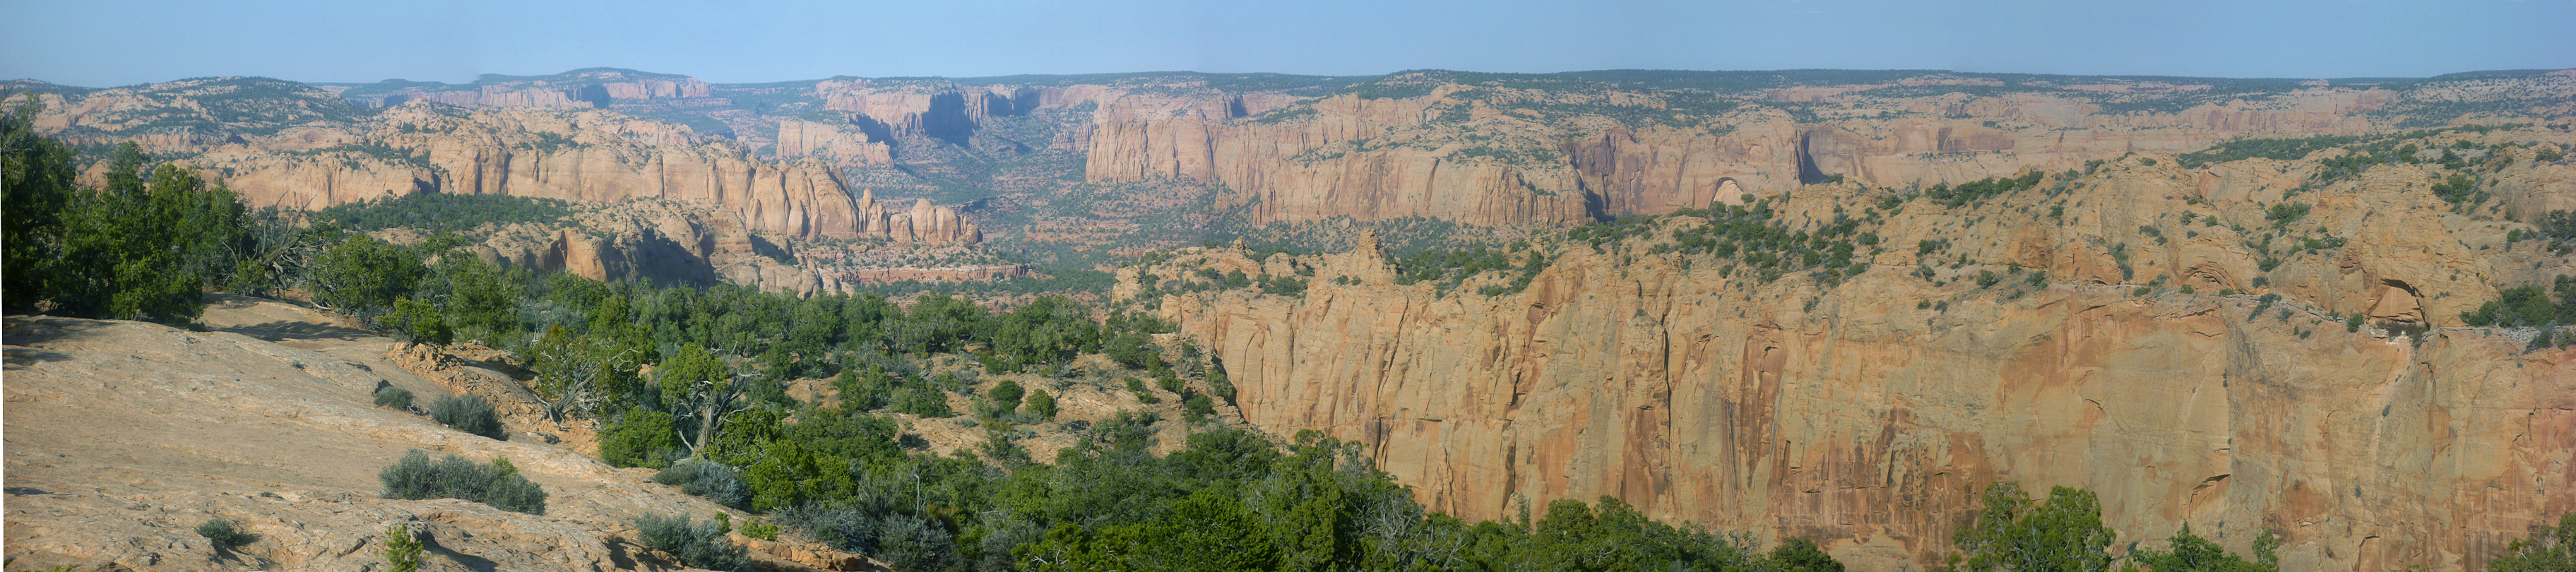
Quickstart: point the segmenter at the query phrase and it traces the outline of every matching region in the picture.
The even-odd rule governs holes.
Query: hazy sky
[[[2009,1],[1789,0],[1746,2],[1594,1],[1281,2],[1146,0],[1091,2],[909,1],[905,2],[441,1],[0,0],[12,32],[0,36],[0,76],[99,87],[218,75],[258,75],[305,81],[373,81],[390,78],[463,82],[483,73],[542,74],[603,65],[686,74],[717,82],[781,81],[832,76],[983,75],[1181,70],[1352,75],[1421,68],[1524,72],[1627,68],[1727,70],[1809,68],[1912,68],[2002,72],[2280,77],[2426,76],[2462,70],[2576,67],[2576,0]]]

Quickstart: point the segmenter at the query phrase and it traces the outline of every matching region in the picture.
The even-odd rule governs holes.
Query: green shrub
[[[729,465],[705,460],[691,460],[673,464],[655,475],[653,481],[661,484],[678,486],[683,493],[701,497],[728,507],[743,508],[749,497],[745,483],[741,480],[739,471]]]
[[[378,474],[384,488],[381,497],[390,499],[409,500],[452,498],[487,504],[504,510],[539,515],[544,515],[547,494],[523,475],[505,458],[499,458],[489,465],[474,462],[453,454],[433,462],[425,452],[415,449]]]
[[[741,530],[742,534],[748,537],[770,541],[777,541],[780,530],[780,525],[762,521],[752,521],[744,524]]]
[[[416,572],[421,566],[421,555],[424,550],[424,545],[410,533],[405,525],[397,524],[389,527],[385,532],[386,538],[386,549],[378,553],[387,559],[389,566],[389,572]]]
[[[2266,218],[2277,227],[2285,225],[2303,218],[2312,210],[2312,205],[2305,203],[2281,203],[2272,205],[2267,209]]]
[[[1204,395],[1196,395],[1184,400],[1184,407],[1191,414],[1203,417],[1210,416],[1215,413],[1211,399]]]
[[[747,550],[725,538],[728,532],[724,523],[718,520],[698,522],[686,515],[660,515],[646,514],[634,520],[638,531],[638,542],[646,547],[673,555],[689,567],[723,571],[740,570],[748,565]]]
[[[898,391],[893,407],[894,411],[930,418],[944,418],[957,416],[955,412],[947,403],[946,394],[925,381],[915,380]]]
[[[378,389],[374,396],[374,405],[404,410],[408,410],[413,406],[414,394],[408,390],[394,386],[388,385]]]
[[[454,340],[454,331],[434,305],[409,298],[395,299],[392,311],[380,321],[400,339],[433,346],[445,346]]]
[[[2461,313],[2462,321],[2470,326],[2527,327],[2546,327],[2576,321],[2576,280],[2564,280],[2559,281],[2561,298],[2566,298],[2566,305],[2552,302],[2547,291],[2538,286],[2524,286],[2501,290],[2499,299],[2482,304],[2476,311]]]
[[[2561,515],[2555,527],[2542,525],[2531,539],[2514,541],[2508,547],[2506,553],[2490,562],[2490,572],[2558,572],[2576,569],[2576,512]]]
[[[1022,403],[1025,393],[1024,387],[1012,380],[1003,380],[997,384],[993,390],[987,393],[988,398],[993,402],[997,413],[1010,413],[1018,410]]]
[[[2130,556],[2136,562],[2148,565],[2154,572],[2276,572],[2280,569],[2275,551],[2279,544],[2277,537],[2270,531],[2265,531],[2253,544],[2255,559],[2250,562],[2241,557],[2228,552],[2218,544],[2193,534],[2187,523],[2172,536],[2167,549],[2140,548]]]
[[[669,414],[637,406],[601,431],[599,449],[602,460],[616,467],[640,467],[660,469],[670,465],[669,461],[683,446]]]
[[[230,520],[221,518],[213,518],[195,527],[194,531],[199,535],[223,547],[233,547],[258,542],[259,536],[239,529],[236,523]]]
[[[1057,398],[1042,389],[1033,391],[1026,399],[1028,412],[1046,420],[1053,420],[1058,412]]]
[[[86,188],[78,181],[82,162],[73,147],[39,134],[33,125],[42,108],[31,95],[0,115],[0,181],[0,220],[8,221],[0,245],[5,251],[5,306],[8,314],[36,312],[80,317],[145,320],[177,325],[193,322],[203,311],[203,287],[232,284],[238,270],[251,267],[256,241],[247,207],[229,190],[209,186],[192,171],[168,163],[146,172],[148,159],[134,142],[120,145],[112,153],[103,188]]]
[[[316,304],[350,313],[371,321],[394,308],[395,302],[411,292],[429,271],[414,253],[403,247],[384,243],[361,233],[325,251],[311,263],[306,285]]]
[[[1953,570],[2072,570],[2107,571],[2112,557],[2106,551],[2115,534],[2101,523],[2098,499],[2091,491],[2060,486],[2053,488],[2047,501],[2034,503],[2015,482],[2002,482],[1991,485],[1983,496],[1983,507],[1973,526],[1959,533],[1955,541],[1962,553],[1953,556]]]
[[[1811,540],[1804,538],[1789,538],[1770,552],[1768,558],[1779,565],[1786,572],[1844,572],[1845,566],[1823,551]]]
[[[1129,376],[1124,379],[1124,385],[1141,403],[1152,404],[1159,403],[1160,399],[1149,391],[1141,379],[1133,376]]]
[[[443,397],[432,404],[429,415],[437,422],[462,431],[498,440],[506,440],[507,434],[493,406],[478,395],[467,395]]]

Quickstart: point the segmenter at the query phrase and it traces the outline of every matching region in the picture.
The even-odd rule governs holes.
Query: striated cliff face
[[[388,107],[415,101],[434,102],[467,107],[605,107],[620,101],[711,97],[714,91],[712,85],[694,78],[607,68],[591,68],[542,77],[487,76],[484,80],[465,85],[453,85],[431,82],[402,82],[398,80],[376,84],[346,87],[339,92],[342,97],[367,107]]]
[[[1828,549],[1861,569],[1920,569],[1940,562],[1987,482],[2080,486],[2102,493],[2105,520],[2126,539],[2159,540],[2184,523],[2241,551],[2265,528],[2285,534],[2284,568],[2323,570],[2474,569],[2541,520],[2576,508],[2576,349],[2524,350],[2532,331],[2461,327],[2455,316],[2496,295],[2494,285],[2576,271],[2576,260],[2502,238],[2523,224],[2457,214],[2422,189],[2428,174],[2416,166],[2380,166],[2355,180],[2285,197],[2315,164],[2256,159],[2186,172],[2167,161],[2123,161],[2053,186],[1953,208],[1914,198],[1866,227],[1890,247],[1860,249],[1867,271],[1831,282],[1796,273],[1768,283],[1724,260],[1655,249],[1702,219],[1670,216],[1622,243],[1537,239],[1554,261],[1517,294],[1476,295],[1486,277],[1447,292],[1428,282],[1401,286],[1383,252],[1255,259],[1236,249],[1185,250],[1176,261],[1121,270],[1119,298],[1149,303],[1224,363],[1246,420],[1280,433],[1309,429],[1369,443],[1369,455],[1433,508],[1470,518],[1498,518],[1555,499],[1616,495],[1653,515],[1775,535],[1830,539]],[[1227,291],[1174,294],[1145,288],[1201,268],[1309,278],[1302,298]],[[1825,184],[1771,202],[1789,228],[1810,228],[1873,203],[1885,192]],[[2342,246],[2295,252],[2267,271],[2270,237],[2312,227]],[[2503,176],[2556,181],[2576,166],[2522,162]],[[2276,231],[2263,209],[2293,199],[2315,210]],[[2561,191],[2529,187],[2507,193],[2506,201],[2566,201]],[[2570,141],[2563,133],[2523,130],[2496,139]],[[2354,332],[2332,318],[2355,312],[2370,317]],[[1981,270],[2005,277],[1991,288],[1972,283]],[[2161,275],[2171,280],[2141,296],[2131,291]],[[1925,239],[1949,245],[1920,254]]]
[[[561,225],[520,224],[479,230],[483,240],[470,251],[484,262],[529,268],[541,272],[562,272],[602,281],[650,279],[659,284],[707,285],[728,283],[804,295],[848,293],[855,284],[898,281],[990,280],[1030,274],[1025,266],[981,260],[990,254],[957,243],[935,249],[924,243],[901,240],[891,243],[816,241],[777,242],[754,231],[732,213],[690,203],[661,200],[642,200],[582,208]],[[944,227],[971,235],[977,229],[950,216],[943,220],[929,213],[945,212],[918,202],[914,211],[887,213],[870,201],[871,221],[904,225],[874,236],[916,237],[938,235]],[[388,231],[401,233],[401,243],[420,238],[415,231]],[[909,225],[916,214],[932,222],[917,229]]]
[[[782,160],[812,157],[836,164],[863,164],[882,165],[892,163],[891,149],[887,143],[874,140],[863,130],[853,125],[840,125],[795,119],[782,119],[777,122],[773,151],[776,157]]]
[[[51,96],[39,124],[67,140],[84,143],[139,142],[151,151],[181,155],[177,161],[235,190],[254,205],[313,209],[362,200],[429,192],[526,196],[604,203],[654,198],[701,204],[735,213],[753,230],[803,238],[872,239],[911,243],[958,244],[980,241],[979,231],[941,207],[901,209],[861,204],[830,165],[810,158],[773,162],[750,158],[731,142],[684,127],[601,110],[512,107],[463,108],[418,102],[363,114],[327,92],[299,84],[252,78],[219,78]],[[702,82],[653,79],[615,88],[614,93],[648,97],[694,97],[708,89]],[[868,154],[863,139],[855,146],[823,141],[817,150]]]
[[[1965,182],[2029,169],[2060,170],[2135,153],[2181,153],[2237,138],[2359,134],[2386,129],[2417,116],[2395,111],[2461,99],[2460,88],[2415,88],[2402,93],[2373,87],[2316,87],[2228,99],[2195,94],[2211,86],[2067,85],[2048,90],[1980,95],[1921,87],[1925,82],[1772,91],[1759,98],[1737,99],[1606,85],[1550,89],[1464,82],[1426,73],[1395,95],[1349,93],[1298,102],[1267,114],[1247,117],[1215,99],[1123,98],[1104,105],[1096,118],[1084,176],[1094,181],[1135,181],[1167,176],[1222,183],[1259,205],[1255,222],[1304,222],[1345,215],[1361,220],[1426,216],[1479,225],[1551,223],[1666,212],[1779,192],[1837,175],[1885,187]],[[2550,98],[2576,96],[2576,78],[2534,78],[2492,123],[2515,117],[2565,117],[2572,109]],[[2181,104],[2117,107],[2104,97],[2136,97],[2139,90],[2169,91]]]
[[[591,202],[619,202],[639,198],[660,198],[709,204],[738,213],[756,229],[798,236],[858,238],[857,212],[844,187],[826,167],[802,163],[771,164],[748,159],[723,144],[703,141],[683,127],[630,119],[606,112],[521,109],[463,110],[415,105],[385,111],[366,135],[375,147],[334,152],[336,161],[303,154],[281,155],[246,149],[222,148],[185,162],[218,176],[255,204],[315,208],[383,195],[386,190],[364,186],[380,179],[344,180],[342,173],[364,169],[410,168],[417,188],[438,192],[513,195]]]
[[[1061,108],[1102,99],[1114,89],[1100,85],[1048,86],[964,86],[941,81],[897,81],[854,79],[816,81],[812,93],[823,109],[858,113],[860,126],[892,138],[933,138],[962,143],[969,132],[984,125],[993,117],[1019,115],[1042,108]]]

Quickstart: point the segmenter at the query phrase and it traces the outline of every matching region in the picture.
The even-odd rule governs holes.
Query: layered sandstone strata
[[[748,158],[728,144],[705,139],[684,127],[631,119],[607,112],[521,109],[462,110],[414,105],[387,110],[369,130],[351,136],[366,143],[277,150],[278,142],[221,146],[182,162],[231,187],[255,205],[313,209],[362,200],[428,192],[511,195],[609,204],[647,198],[702,204],[735,213],[753,230],[802,237],[952,244],[979,242],[980,233],[949,209],[915,204],[904,210],[856,200],[829,165],[809,159],[774,163]],[[323,136],[289,132],[305,139]]]
[[[1500,518],[1554,499],[1617,496],[1659,517],[1817,540],[1864,570],[1937,564],[1988,482],[2080,486],[2102,493],[2105,520],[2126,539],[2159,540],[2185,522],[2242,552],[2260,529],[2285,534],[2285,568],[2327,570],[2476,569],[2534,523],[2575,509],[2576,349],[2525,350],[2531,331],[2461,327],[2457,315],[2495,297],[2495,286],[2576,271],[2576,260],[2503,240],[2520,223],[2460,216],[2421,189],[2427,173],[2414,167],[2383,166],[2352,182],[2285,197],[2314,165],[2255,160],[2186,172],[2166,161],[2126,161],[2069,181],[2061,195],[2033,190],[1977,206],[1944,207],[1918,198],[1872,229],[1890,248],[1862,251],[1875,268],[1832,285],[1797,274],[1766,283],[1721,261],[1653,250],[1698,219],[1677,217],[1617,247],[1539,240],[1556,259],[1519,294],[1476,295],[1476,282],[1445,293],[1429,282],[1399,286],[1386,256],[1372,248],[1342,255],[1253,259],[1243,250],[1186,251],[1176,262],[1121,271],[1121,298],[1201,268],[1309,278],[1302,298],[1233,291],[1152,294],[1163,316],[1224,363],[1246,419],[1282,435],[1308,429],[1367,443],[1369,455],[1432,508],[1469,518]],[[2292,199],[2316,209],[2292,225],[2350,241],[2340,247],[2294,254],[2267,271],[2253,245],[2270,233],[2263,207]],[[1846,186],[1808,186],[1778,205],[1792,227],[1872,203],[1877,192]],[[2567,165],[2506,167],[2506,176],[2556,181]],[[1970,284],[1981,269],[2011,277],[1997,288]],[[2553,191],[2524,189],[2520,201],[2565,201]],[[2133,291],[2161,274],[2172,281],[2142,297]],[[2367,317],[2355,332],[2333,318],[2357,313]],[[1928,239],[1949,245],[1925,256],[1913,246]]]
[[[2379,88],[2310,88],[2269,97],[2209,102],[2167,111],[2116,110],[2068,93],[1949,94],[1903,97],[1848,95],[1876,85],[1801,96],[1772,94],[1777,104],[1754,101],[1715,112],[1671,107],[1650,92],[1527,90],[1447,84],[1413,97],[1371,99],[1354,93],[1310,100],[1269,116],[1243,118],[1211,100],[1124,98],[1105,104],[1095,119],[1084,176],[1095,181],[1135,181],[1166,177],[1219,182],[1259,204],[1256,222],[1305,222],[1346,215],[1362,220],[1426,216],[1473,224],[1558,223],[1604,217],[1662,213],[1781,191],[1836,175],[1881,186],[1926,186],[2016,174],[2027,169],[2060,170],[2137,153],[2178,154],[2236,138],[2359,134],[2388,129],[2390,116],[2376,114],[2401,96]],[[1612,112],[1705,118],[1701,125],[1607,119]],[[2524,87],[2550,93],[2576,93],[2576,81],[2540,80]],[[2569,113],[2567,106],[2540,105],[2527,110],[2540,116]]]
[[[356,94],[344,90],[343,96],[354,102],[371,107],[388,107],[416,101],[433,102],[466,107],[558,107],[577,108],[604,107],[619,101],[711,97],[713,85],[694,78],[665,76],[608,69],[576,70],[545,78],[490,82],[459,86],[441,84],[423,85]]]

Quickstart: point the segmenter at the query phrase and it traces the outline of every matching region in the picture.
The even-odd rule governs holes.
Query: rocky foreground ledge
[[[423,416],[371,404],[380,384],[406,388],[428,401],[447,393],[446,385],[413,373],[386,356],[396,343],[307,308],[271,301],[227,296],[206,308],[206,333],[136,322],[19,316],[6,317],[6,565],[8,569],[141,570],[382,570],[383,530],[404,523],[427,545],[429,570],[674,570],[675,559],[637,544],[632,520],[644,514],[745,515],[649,481],[648,470],[615,468],[531,434],[500,442],[443,427]],[[505,456],[552,496],[543,517],[457,500],[380,499],[377,472],[413,448],[483,460]],[[765,542],[737,536],[764,570],[878,570],[877,565],[815,544]],[[221,549],[192,530],[212,518],[230,519],[261,540]]]

